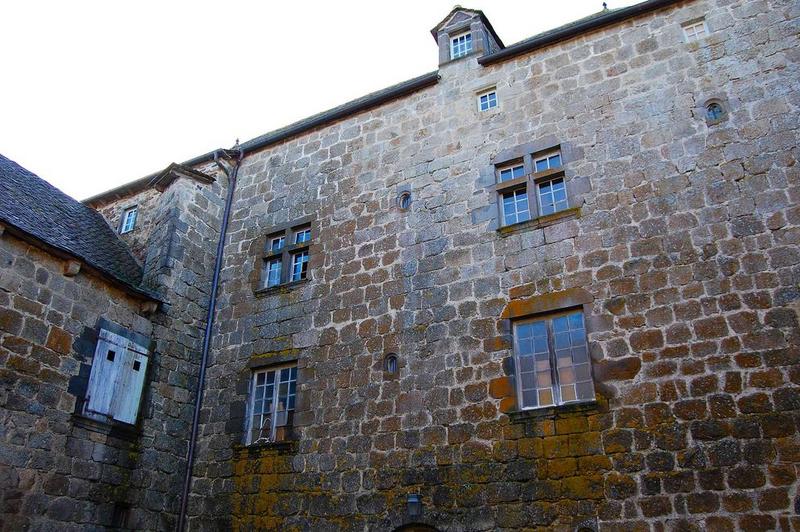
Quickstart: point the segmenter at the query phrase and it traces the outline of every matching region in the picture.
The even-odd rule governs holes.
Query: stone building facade
[[[126,526],[154,529],[174,527],[202,342],[218,237],[228,191],[232,192],[188,503],[190,530],[391,530],[426,526],[441,530],[788,530],[800,527],[798,490],[800,382],[800,217],[798,175],[798,8],[789,0],[651,0],[635,6],[601,13],[506,48],[483,13],[457,7],[432,31],[439,47],[440,69],[242,144],[240,166],[230,181],[208,154],[87,201],[118,228],[120,212],[138,204],[140,226],[124,238],[143,262],[142,284],[159,296],[159,309],[144,319],[131,310],[98,309],[65,330],[73,335],[106,313],[154,341],[153,360],[161,360],[144,397],[137,444],[151,460],[113,466],[131,470]],[[43,467],[22,456],[12,467],[20,498],[52,504]],[[25,373],[31,356],[20,352],[6,371]],[[84,470],[73,464],[61,474],[67,486]],[[35,521],[24,502],[13,518]],[[31,427],[42,413],[26,412]],[[73,400],[64,394],[63,419]],[[76,432],[65,418],[59,428]]]

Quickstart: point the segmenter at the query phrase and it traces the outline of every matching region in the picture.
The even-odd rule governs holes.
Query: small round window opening
[[[398,360],[397,355],[393,354],[388,354],[384,360],[384,371],[389,374],[396,375],[398,371]]]
[[[412,201],[411,192],[404,192],[399,195],[398,200],[398,205],[401,210],[406,211],[410,208]]]
[[[705,103],[705,119],[708,124],[716,124],[726,119],[726,110],[722,102],[716,99],[712,99]]]

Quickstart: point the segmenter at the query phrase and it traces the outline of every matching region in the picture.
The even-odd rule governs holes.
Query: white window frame
[[[295,231],[293,240],[295,244],[303,244],[311,241],[311,227],[305,227]]]
[[[309,250],[307,249],[291,253],[291,269],[289,273],[289,278],[290,282],[294,282],[306,279],[307,278],[308,262],[310,257]],[[299,271],[296,271],[296,267],[299,263],[300,267]]]
[[[120,228],[120,234],[124,234],[132,231],[135,227],[138,216],[138,206],[134,206],[128,208],[123,211]]]
[[[497,94],[496,88],[492,88],[481,92],[477,94],[477,103],[479,112],[485,112],[489,111],[493,109],[497,109],[499,105],[499,100]],[[486,105],[484,108],[483,98],[486,98]]]
[[[281,278],[283,261],[282,261],[281,257],[273,257],[266,260],[265,269],[266,267],[266,276],[265,287],[271,287],[281,285]],[[277,278],[273,275],[277,270]],[[277,269],[272,267],[277,264]]]
[[[569,208],[569,197],[564,176],[560,176],[549,179],[536,182],[536,193],[539,216],[545,216],[565,210]],[[545,213],[542,198],[543,194],[541,188],[544,185],[554,183],[558,181],[561,181],[564,191],[564,195],[563,206],[559,208],[559,203],[563,202],[556,201],[554,192],[549,193],[553,198],[553,202],[554,212]]]
[[[291,426],[291,417],[296,409],[297,385],[297,362],[293,363],[271,366],[254,370],[251,375],[248,402],[245,441],[246,445],[250,445],[280,441],[276,439],[279,427]],[[274,373],[273,389],[271,399],[271,406],[268,414],[263,410],[256,413],[256,402],[266,402],[266,388],[269,373]],[[264,425],[268,420],[268,435],[253,438],[253,425],[257,415],[260,420],[260,434],[263,433]],[[281,411],[277,410],[280,404],[280,383],[286,383],[288,387],[286,395],[286,403]],[[264,394],[261,398],[257,397],[257,380],[259,375],[264,375]],[[294,380],[290,371],[288,380],[281,381],[280,377],[283,369],[294,369]],[[295,391],[291,392],[291,383],[294,383]]]
[[[502,183],[525,176],[525,170],[523,162],[517,162],[508,164],[498,167],[496,171],[497,173],[497,182]],[[511,171],[511,177],[507,179],[503,179],[503,172]],[[522,173],[519,175],[513,175],[521,168]]]
[[[473,51],[472,35],[471,31],[465,31],[450,38],[450,56],[451,60],[457,59],[468,55]]]
[[[708,35],[708,28],[704,19],[687,22],[682,25],[683,33],[686,43],[698,41]]]
[[[516,370],[516,388],[518,405],[520,410],[531,410],[555,407],[566,404],[583,403],[595,401],[596,388],[593,378],[591,359],[589,355],[585,316],[581,308],[564,311],[513,321],[514,351],[514,362]],[[535,354],[530,355],[534,362],[533,378],[538,380],[538,374],[549,372],[549,391],[551,398],[551,404],[541,404],[539,391],[548,389],[535,381],[536,405],[528,405],[524,404],[523,371],[524,366],[520,360],[521,352],[519,327],[537,323],[545,323],[548,368],[543,367]],[[570,343],[570,363],[559,366],[560,362],[556,348],[553,321],[560,318],[567,318],[578,313],[581,317],[582,329],[582,345]],[[576,370],[577,366],[584,366],[588,371],[588,379],[582,379],[580,383],[591,383],[591,398],[579,398],[577,388],[579,383]],[[575,391],[575,398],[564,400],[562,393],[562,387],[572,386]],[[561,370],[572,369],[573,382],[562,383]],[[575,363],[574,354],[576,348],[584,350],[586,360]]]
[[[536,173],[563,167],[563,157],[559,148],[558,150],[554,150],[542,153],[533,157],[533,172]],[[556,167],[551,165],[551,159],[557,155],[559,159],[559,163]],[[546,161],[546,168],[541,170],[538,169],[538,162]]]
[[[504,226],[509,226],[528,221],[532,219],[530,199],[530,195],[527,186],[521,186],[521,187],[505,191],[501,195],[500,199],[501,203],[501,208]],[[506,215],[506,204],[505,200],[507,195],[513,195],[513,212],[515,221],[508,223]],[[527,209],[521,210],[518,209],[518,205],[521,200],[516,197],[520,193],[526,193],[525,201],[527,205]],[[527,213],[527,218],[523,218],[523,213]]]
[[[271,238],[270,247],[270,252],[275,253],[279,252],[284,247],[285,243],[285,236],[282,236]]]

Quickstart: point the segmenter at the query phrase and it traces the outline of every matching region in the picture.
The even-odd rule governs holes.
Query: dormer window
[[[467,55],[472,52],[472,37],[471,32],[466,32],[451,38],[451,59],[456,59]]]

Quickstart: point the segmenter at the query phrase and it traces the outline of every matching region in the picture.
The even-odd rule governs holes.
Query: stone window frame
[[[312,248],[316,243],[317,229],[314,224],[314,216],[307,216],[288,223],[273,227],[264,233],[263,237],[253,242],[256,247],[255,258],[252,280],[254,292],[258,295],[268,294],[274,291],[303,284],[311,280],[311,261],[313,256]],[[292,270],[295,256],[304,252],[308,254],[308,259],[306,269],[306,277],[296,280],[292,280]],[[270,262],[278,260],[281,264],[279,284],[268,285]],[[310,239],[295,243],[296,234],[309,229],[311,233]],[[283,237],[283,245],[279,248],[273,248],[273,241]]]
[[[138,220],[138,205],[133,205],[123,209],[122,214],[120,219],[119,234],[126,234],[132,232],[136,228],[136,224]],[[133,221],[128,228],[128,218],[131,213],[133,214]]]
[[[719,124],[728,120],[729,116],[729,112],[727,103],[725,97],[714,97],[706,99],[699,111],[699,112],[703,117],[707,125],[711,126]],[[722,115],[718,118],[715,119],[708,116],[708,108],[712,105],[718,105],[722,111]]]
[[[298,380],[299,369],[297,359],[279,363],[249,365],[248,390],[245,409],[244,444],[248,447],[283,443],[293,439],[292,429],[294,425],[294,415],[297,410]],[[255,406],[256,400],[255,391],[258,375],[266,375],[271,372],[275,374],[275,383],[273,393],[273,404],[270,410],[271,426],[269,437],[261,438],[251,441],[251,424],[255,415]],[[278,424],[276,409],[279,403],[280,393],[279,380],[283,369],[290,369],[289,380],[285,382],[290,386],[292,382],[296,388],[293,394],[287,390],[287,399],[294,399],[293,408],[286,407],[284,411],[289,412],[284,423]],[[294,369],[294,379],[291,380],[291,369]],[[263,416],[263,411],[258,414]]]
[[[489,227],[496,230],[502,236],[544,227],[580,216],[584,195],[591,191],[591,185],[588,177],[576,175],[573,164],[583,158],[583,150],[574,146],[568,142],[562,142],[552,135],[538,140],[501,151],[490,159],[490,166],[484,167],[481,171],[480,181],[495,198],[491,213],[486,219],[493,219]],[[509,225],[503,223],[502,193],[524,186],[529,191],[533,190],[537,194],[535,204],[531,203],[530,193],[528,199],[532,219]],[[538,183],[558,178],[563,177],[567,194],[568,207],[552,214],[539,215],[538,200]],[[560,168],[543,172],[533,172],[533,164],[534,156],[560,149],[562,164]],[[525,176],[499,183],[499,170],[518,161],[523,161]]]
[[[566,290],[511,300],[500,314],[501,325],[509,339],[508,346],[512,352],[503,361],[503,375],[490,381],[489,391],[492,398],[500,399],[500,411],[508,415],[511,421],[523,423],[530,419],[553,418],[565,413],[597,411],[602,406],[598,396],[602,397],[603,386],[601,376],[600,359],[593,353],[589,339],[592,333],[602,328],[602,316],[595,316],[592,307],[595,298],[590,292],[582,288],[571,288]],[[517,321],[576,310],[581,310],[583,314],[592,378],[595,394],[595,401],[571,402],[551,406],[532,408],[521,408],[517,383],[516,356],[513,351],[514,340],[513,335],[513,323]]]

